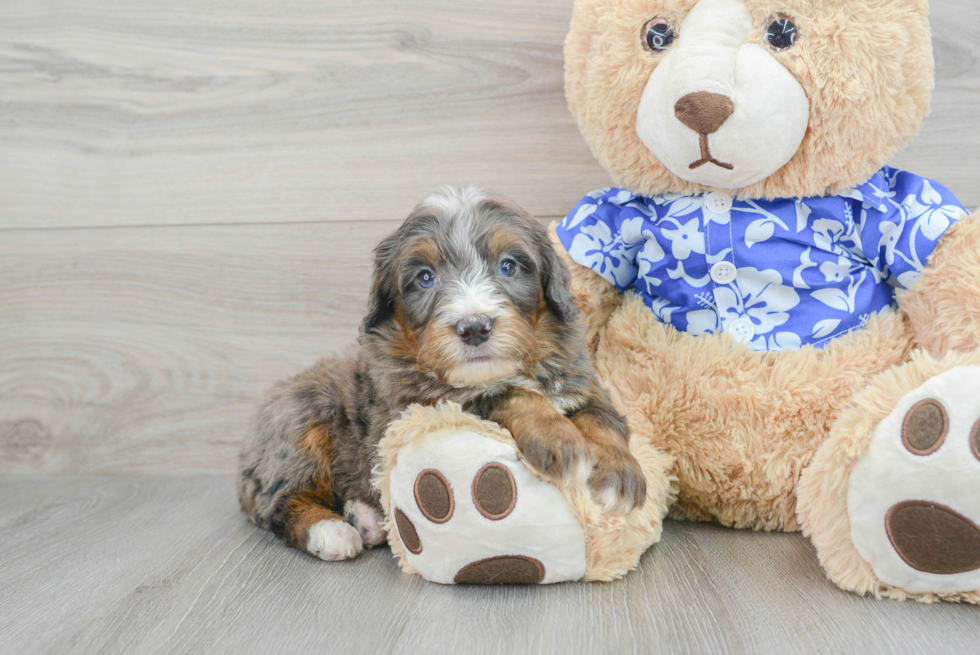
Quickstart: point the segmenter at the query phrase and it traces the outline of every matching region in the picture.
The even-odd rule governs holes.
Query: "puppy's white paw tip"
[[[363,547],[362,540],[358,530],[342,520],[323,520],[313,525],[309,530],[307,549],[309,553],[326,561],[337,561],[351,558],[359,554]]]

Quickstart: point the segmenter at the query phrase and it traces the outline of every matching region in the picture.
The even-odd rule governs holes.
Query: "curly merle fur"
[[[523,454],[540,474],[560,483],[584,476],[597,501],[613,511],[625,511],[644,502],[646,482],[627,448],[627,424],[596,379],[569,287],[569,273],[553,249],[542,226],[514,204],[476,189],[448,189],[423,201],[400,227],[376,248],[373,288],[356,350],[351,355],[327,357],[293,378],[277,384],[261,408],[242,452],[238,487],[241,506],[254,524],[270,529],[291,545],[307,550],[313,523],[347,518],[368,546],[380,540],[362,520],[368,507],[380,518],[379,497],[370,482],[378,445],[389,423],[411,404],[451,400],[473,413],[509,428]],[[466,341],[468,324],[474,320],[486,330],[485,342]]]

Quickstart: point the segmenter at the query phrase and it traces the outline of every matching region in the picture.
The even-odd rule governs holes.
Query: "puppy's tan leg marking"
[[[589,451],[588,444],[576,426],[567,418],[559,413],[548,398],[541,394],[521,389],[515,389],[510,396],[495,408],[490,418],[509,430],[513,436],[521,453],[545,477],[555,482],[564,484],[576,480],[585,481],[589,474]]]
[[[570,420],[578,429],[591,448],[593,467],[588,483],[594,499],[605,511],[624,513],[642,505],[646,495],[646,480],[638,462],[629,450],[625,437],[603,421],[601,411],[584,410],[572,416]]]
[[[300,440],[298,444],[298,448],[306,457],[320,465],[329,478],[330,460],[330,448],[331,442],[330,435],[325,425],[316,425],[308,430]]]
[[[287,503],[285,521],[287,542],[294,546],[322,559],[329,560],[340,560],[353,557],[361,552],[363,545],[359,532],[338,514],[324,506],[322,497],[314,491],[303,491],[292,496]]]
[[[326,560],[341,560],[356,556],[363,548],[362,540],[358,530],[348,524],[346,520],[331,509],[334,499],[330,469],[330,436],[325,426],[320,425],[309,429],[298,443],[298,447],[309,460],[315,463],[320,472],[310,483],[308,488],[299,491],[290,496],[281,509],[282,535],[286,543]]]

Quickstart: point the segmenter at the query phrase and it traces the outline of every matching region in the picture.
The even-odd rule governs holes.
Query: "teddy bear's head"
[[[696,194],[707,189],[727,189],[744,198],[811,197],[836,193],[864,182],[889,161],[918,130],[929,109],[934,69],[926,0],[577,0],[566,47],[566,90],[570,107],[597,157],[619,185],[648,196],[670,193]]]

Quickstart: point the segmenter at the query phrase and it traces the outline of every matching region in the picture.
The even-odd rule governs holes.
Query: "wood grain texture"
[[[221,653],[261,652],[276,653],[764,653],[975,653],[980,631],[976,607],[875,601],[846,594],[825,579],[806,540],[798,535],[739,532],[708,525],[667,522],[663,542],[644,556],[640,569],[618,583],[566,584],[541,587],[445,587],[400,574],[387,548],[373,551],[346,563],[326,563],[284,546],[270,534],[249,525],[237,510],[231,476],[63,478],[0,482],[0,540],[5,546],[0,563],[0,652]]]
[[[12,1],[0,6],[0,429],[0,472],[32,473],[225,472],[233,469],[235,448],[261,389],[353,340],[365,300],[370,249],[434,184],[421,178],[444,164],[465,179],[471,137],[498,151],[475,148],[473,161],[521,184],[500,184],[541,214],[560,214],[602,180],[581,179],[597,172],[561,100],[560,43],[570,2],[474,4],[403,3],[281,2],[272,16],[261,2],[138,3],[119,0],[88,3]],[[943,2],[934,3],[939,88],[934,117],[903,163],[912,167],[919,151],[933,169],[917,169],[945,181],[969,204],[980,204],[974,150],[980,53],[967,19],[980,16],[980,5]],[[358,167],[402,179],[400,190],[365,194]],[[551,150],[536,151],[534,121],[549,125]],[[399,138],[381,143],[368,137],[382,127],[399,130]],[[519,191],[524,184],[560,194],[561,199]],[[290,186],[298,179],[319,197],[312,199]],[[399,162],[408,145],[420,157]]]
[[[445,183],[476,183],[498,189],[540,216],[563,216],[585,192],[610,184],[608,176],[594,161],[567,110],[562,89],[562,44],[571,12],[572,0],[479,1],[281,0],[273,6],[262,0],[175,0],[163,3],[140,0],[5,0],[0,13],[0,228],[32,227],[392,220],[429,191]],[[945,183],[971,208],[980,205],[977,101],[980,96],[980,43],[973,36],[980,19],[980,4],[958,0],[933,1],[938,80],[933,113],[919,139],[895,163]]]
[[[82,4],[71,0],[10,0],[0,12],[0,198],[0,227],[180,224],[394,219],[427,193],[445,183],[479,183],[509,193],[537,214],[565,213],[587,190],[607,182],[574,126],[563,99],[561,46],[572,6],[567,0],[476,2],[345,0],[285,0],[272,6],[261,0],[183,0],[148,3],[142,0],[108,0]]]
[[[371,249],[397,222],[282,225],[23,231],[6,232],[0,242],[0,473],[106,473],[234,471],[240,442],[259,395],[277,379],[296,373],[329,351],[349,348],[365,310],[371,267]]]
[[[974,653],[980,636],[975,607],[879,602],[846,594],[826,580],[807,541],[798,535],[758,534],[668,521],[662,544],[644,557],[639,571],[618,583],[524,588],[445,588],[400,574],[386,549],[340,565],[324,563],[287,548],[245,522],[236,507],[232,477],[185,474],[230,472],[249,416],[262,389],[354,340],[366,299],[371,248],[424,195],[443,183],[481,183],[509,194],[541,217],[563,216],[585,192],[609,183],[573,124],[563,100],[561,48],[572,0],[519,1],[237,0],[6,0],[0,4],[0,477],[0,652],[221,653],[225,652],[834,653]],[[980,4],[933,0],[938,75],[934,111],[921,136],[895,163],[946,183],[969,207],[980,205],[977,102],[980,97]]]

